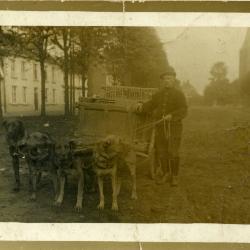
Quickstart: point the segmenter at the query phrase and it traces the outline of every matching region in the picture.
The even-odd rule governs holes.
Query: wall
[[[4,112],[5,116],[12,115],[39,115],[40,111],[41,99],[40,66],[39,62],[19,57],[8,57],[4,59],[4,80],[2,84],[2,93]],[[46,110],[48,114],[62,114],[64,110],[64,85],[63,72],[57,65],[47,64],[46,67],[46,94],[47,98],[46,105]],[[79,97],[81,94],[81,83],[80,78],[77,74],[75,77],[75,101],[77,102]],[[35,87],[37,94],[37,110],[35,107]]]

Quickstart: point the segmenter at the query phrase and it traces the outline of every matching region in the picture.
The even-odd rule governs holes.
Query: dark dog
[[[15,119],[11,119],[9,120],[5,120],[3,121],[3,125],[6,131],[6,139],[9,146],[9,151],[10,155],[12,158],[12,163],[15,179],[15,185],[13,190],[15,191],[19,191],[20,189],[20,183],[19,164],[20,153],[18,150],[18,145],[20,141],[24,139],[25,135],[25,128],[23,122],[20,120]]]
[[[75,141],[65,142],[57,142],[55,149],[55,164],[57,168],[57,172],[59,181],[59,194],[55,203],[56,206],[61,206],[64,196],[65,183],[67,175],[72,173],[72,171],[76,171],[78,178],[78,184],[77,199],[75,207],[78,211],[82,209],[83,193],[84,189],[87,192],[95,192],[96,183],[95,174],[92,167],[93,159],[93,149],[83,149],[81,143]]]
[[[58,187],[57,178],[57,170],[54,164],[55,150],[55,143],[49,135],[45,133],[35,132],[28,135],[25,141],[19,146],[19,150],[24,154],[29,168],[29,178],[31,189],[31,200],[35,200],[37,192],[37,185],[40,180],[41,176],[43,172],[47,172],[51,175],[53,182],[54,186],[55,198],[57,194],[57,185]]]

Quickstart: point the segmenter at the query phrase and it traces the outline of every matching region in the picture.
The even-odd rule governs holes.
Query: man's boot
[[[178,181],[179,165],[179,157],[175,157],[172,161],[171,159],[171,169],[172,171],[171,186],[178,186]]]
[[[163,174],[162,178],[159,180],[157,180],[157,184],[162,184],[168,182],[170,179],[170,173],[169,160],[166,158],[162,158],[161,161],[161,163]]]

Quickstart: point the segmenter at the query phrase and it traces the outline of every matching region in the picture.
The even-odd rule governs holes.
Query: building
[[[249,71],[250,73],[250,28],[248,28],[246,34],[245,39],[242,46],[240,50],[239,67],[239,78],[242,79]]]
[[[2,108],[5,116],[26,115],[40,115],[41,99],[41,83],[40,66],[39,62],[33,60],[20,57],[5,57],[3,69],[4,78],[1,85],[2,101]],[[45,68],[46,70],[46,87],[45,91],[46,99],[46,114],[62,114],[64,111],[64,72],[56,65],[47,63]],[[79,76],[76,74],[74,83],[75,87],[73,92],[75,93],[75,101],[77,103],[82,94],[81,80]]]

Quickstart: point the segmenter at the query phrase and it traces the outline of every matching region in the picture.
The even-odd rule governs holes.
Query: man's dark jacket
[[[168,88],[170,89],[165,88],[160,90],[155,94],[153,95],[151,100],[143,104],[142,111],[144,113],[150,113],[154,112],[154,117],[156,120],[160,119],[165,115],[171,114],[172,116],[172,122],[181,122],[181,121],[187,114],[187,104],[186,99],[182,91],[176,88]]]
[[[151,100],[143,104],[142,109],[142,113],[151,114],[153,115],[155,121],[162,119],[164,115],[172,114],[172,118],[170,124],[172,151],[173,155],[178,156],[178,153],[180,145],[182,132],[182,119],[186,117],[187,113],[187,104],[185,96],[181,90],[175,87],[173,88],[167,88],[159,90],[156,94],[153,95]],[[156,127],[156,143],[161,150],[160,151],[170,150],[163,145],[166,145],[166,134],[167,124],[161,121]]]

